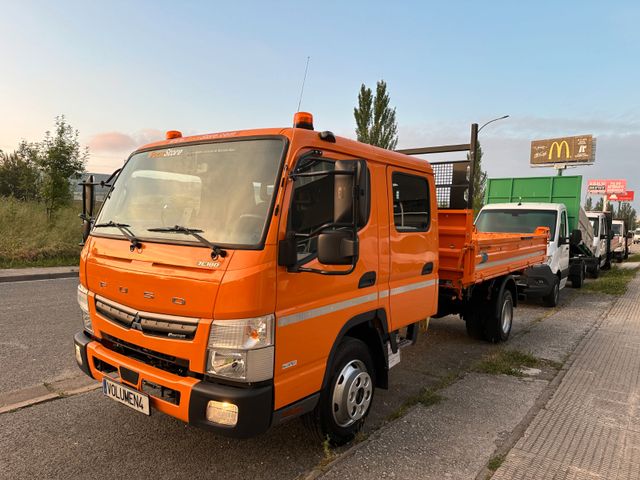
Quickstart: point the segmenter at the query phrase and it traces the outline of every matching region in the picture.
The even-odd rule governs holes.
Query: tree
[[[636,210],[632,207],[630,203],[626,202],[622,202],[619,207],[617,212],[615,216],[615,219],[624,221],[627,230],[631,230],[635,228],[636,218],[637,214]]]
[[[593,202],[591,196],[587,196],[587,198],[585,202],[584,209],[586,211],[593,211]]]
[[[70,178],[78,178],[83,171],[88,155],[88,149],[80,147],[78,138],[79,133],[68,124],[63,116],[57,116],[55,133],[47,131],[44,139],[36,148],[39,168],[42,174],[41,196],[46,205],[49,219],[59,207],[70,203],[73,197],[70,182]]]
[[[599,212],[603,211],[603,207],[604,197],[600,197],[600,198],[593,209],[593,211],[599,211]],[[607,205],[607,212],[613,212],[613,208],[612,204],[608,200]]]
[[[478,141],[476,152],[476,158],[473,182],[473,194],[472,207],[474,211],[474,214],[477,214],[484,204],[485,191],[486,189],[487,172],[482,170],[482,162],[483,152],[480,144]],[[470,154],[467,154],[467,161],[470,161]]]
[[[387,85],[385,81],[381,80],[377,82],[375,96],[373,96],[371,89],[362,84],[360,90],[358,97],[358,106],[354,108],[354,115],[356,122],[356,133],[358,141],[391,150],[395,149],[398,140],[397,133],[396,112],[395,108],[390,108],[390,98],[387,92]]]
[[[33,161],[33,157],[27,156],[21,147],[18,151],[8,154],[0,152],[0,196],[10,196],[22,201],[35,200],[38,194],[39,180],[39,174],[36,163]]]

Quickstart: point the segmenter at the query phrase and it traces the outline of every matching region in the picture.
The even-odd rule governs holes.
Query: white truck
[[[630,243],[633,237],[633,233],[631,231],[627,231],[626,226],[623,220],[612,220],[612,227],[613,237],[611,241],[611,248],[613,257],[619,262],[621,262],[629,257],[629,251]]]
[[[634,232],[633,239],[633,243],[635,244],[640,243],[640,228],[637,228]]]
[[[612,221],[610,212],[604,212],[592,211],[587,213],[590,222],[593,230],[594,235],[592,247],[594,254],[598,259],[595,270],[591,272],[594,278],[598,277],[600,269],[608,270],[611,266],[611,240],[613,236],[611,229]]]

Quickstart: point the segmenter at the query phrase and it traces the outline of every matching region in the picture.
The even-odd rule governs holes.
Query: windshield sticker
[[[173,157],[182,155],[183,149],[167,149],[165,150],[160,150],[152,151],[148,154],[150,158],[154,158]]]

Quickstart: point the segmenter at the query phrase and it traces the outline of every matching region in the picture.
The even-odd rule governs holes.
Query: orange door
[[[388,206],[390,218],[389,227],[389,242],[390,254],[389,281],[387,293],[390,307],[391,329],[396,329],[426,318],[434,313],[437,303],[438,281],[437,276],[438,268],[435,199],[432,177],[422,172],[418,172],[395,167],[387,167],[387,176]]]
[[[359,313],[376,310],[378,306],[378,282],[362,281],[378,275],[378,251],[377,206],[371,194],[371,208],[366,222],[359,231],[359,257],[355,270],[347,275],[324,275],[306,272],[290,272],[284,267],[279,266],[277,271],[276,336],[276,350],[274,370],[275,392],[275,409],[280,408],[316,392],[321,388],[328,356],[343,326]],[[289,180],[283,204],[283,216],[281,220],[279,237],[284,238],[287,230],[305,233],[333,220],[333,180],[330,175]],[[347,266],[328,266],[320,264],[315,258],[316,242],[312,240],[299,242],[298,259],[309,258],[304,267],[328,270],[346,270]],[[321,161],[310,170],[321,171],[333,168]],[[337,155],[326,153],[322,159],[336,159]]]

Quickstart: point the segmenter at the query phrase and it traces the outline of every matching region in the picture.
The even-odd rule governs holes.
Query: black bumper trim
[[[220,435],[238,438],[249,438],[263,433],[270,427],[273,413],[273,385],[243,388],[205,382],[199,382],[193,386],[190,396],[189,409],[189,424],[212,431]],[[206,410],[209,400],[232,403],[238,407],[238,420],[236,426],[227,426],[209,422],[206,418]]]
[[[548,295],[551,291],[552,286],[556,276],[552,271],[548,265],[536,265],[526,269],[518,279],[518,283],[527,297],[542,297]]]
[[[87,352],[87,345],[93,340],[83,331],[82,331],[75,334],[74,339],[74,344],[80,347],[82,361],[82,365],[78,365],[81,370],[87,375],[93,379],[88,361]],[[74,345],[74,349],[76,348]]]

